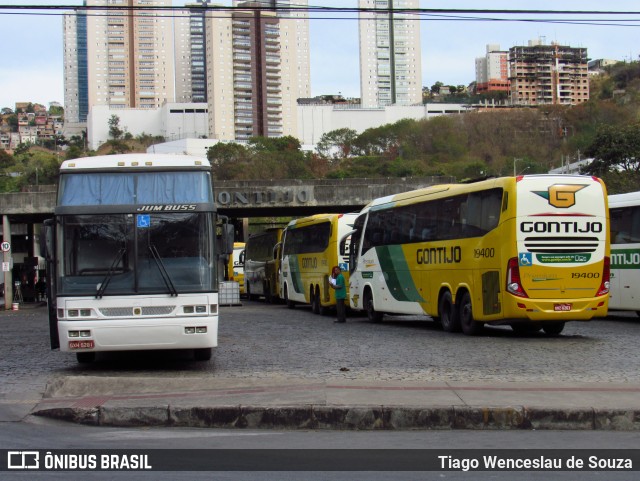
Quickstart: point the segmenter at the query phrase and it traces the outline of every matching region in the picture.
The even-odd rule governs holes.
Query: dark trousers
[[[345,312],[345,299],[336,299],[337,321],[340,322],[344,322],[346,321]]]

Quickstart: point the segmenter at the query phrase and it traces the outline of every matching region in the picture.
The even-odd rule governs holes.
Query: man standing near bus
[[[337,318],[334,322],[338,323],[342,323],[346,322],[345,313],[346,285],[344,277],[339,266],[334,266],[332,270],[332,275],[330,279],[330,285],[335,291]]]

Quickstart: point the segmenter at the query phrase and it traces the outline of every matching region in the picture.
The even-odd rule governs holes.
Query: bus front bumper
[[[80,321],[58,320],[58,326],[60,345],[60,350],[66,352],[88,352],[144,350],[179,349],[193,349],[217,347],[218,316],[195,316],[186,318],[132,319],[118,320]]]

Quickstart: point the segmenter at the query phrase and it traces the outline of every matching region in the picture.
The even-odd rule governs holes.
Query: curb
[[[326,430],[571,430],[640,431],[640,409],[617,409],[607,410],[591,408],[575,409],[564,409],[525,407],[494,407],[448,406],[427,408],[382,406],[377,407],[341,406],[289,406],[275,407],[241,406],[189,407],[165,405],[128,407],[120,406],[37,408],[30,414],[37,416],[94,426],[125,427],[177,427],[243,429]]]

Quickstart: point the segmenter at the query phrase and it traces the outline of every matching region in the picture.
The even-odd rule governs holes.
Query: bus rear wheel
[[[310,289],[310,293],[312,312],[315,314],[320,314],[320,305],[321,304],[319,292],[318,288],[314,290],[313,286],[312,285]]]
[[[438,309],[441,324],[445,332],[458,332],[461,330],[460,321],[453,303],[451,293],[447,290],[442,295],[439,302]]]
[[[367,290],[365,293],[364,305],[367,313],[368,321],[376,323],[381,322],[384,314],[375,310],[374,302],[373,297],[370,290]]]
[[[476,322],[473,317],[471,297],[469,292],[465,291],[458,305],[458,316],[462,330],[464,334],[473,336],[481,334],[484,327],[483,323]]]
[[[561,321],[554,322],[545,322],[542,326],[542,328],[547,335],[552,336],[556,336],[560,334],[563,330],[565,326],[565,322]]]

